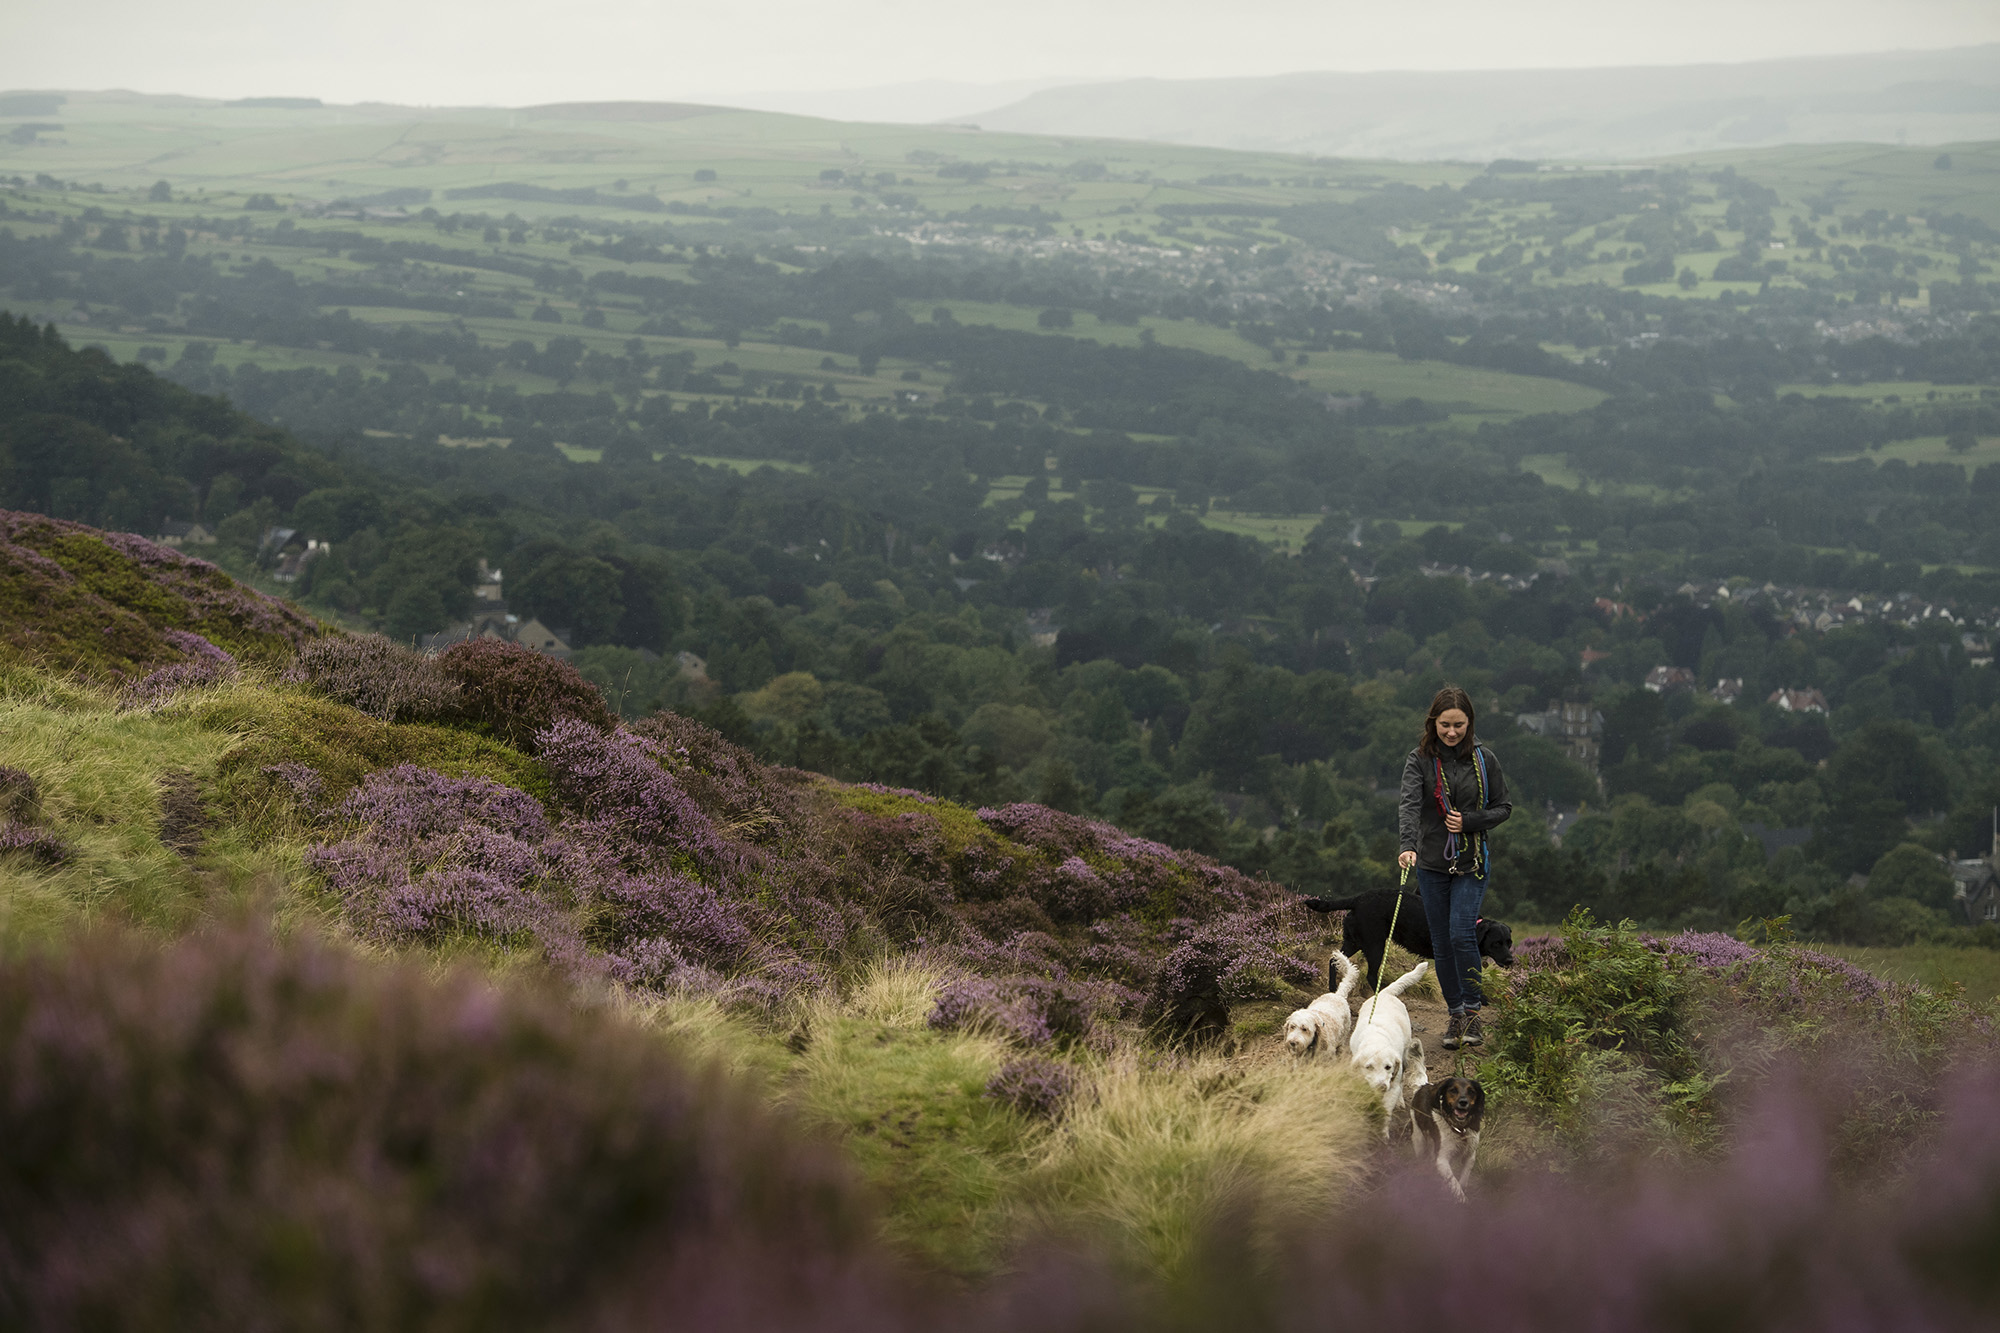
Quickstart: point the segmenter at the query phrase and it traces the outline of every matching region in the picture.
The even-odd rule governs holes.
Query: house
[[[1692,690],[1695,682],[1693,672],[1685,668],[1659,665],[1650,671],[1644,681],[1644,688],[1657,694],[1681,690]]]
[[[1947,863],[1954,882],[1954,908],[1967,925],[1977,925],[1989,922],[2000,923],[2000,874],[1996,874],[1993,857],[1965,860],[1952,859]]]
[[[567,658],[572,650],[566,641],[568,631],[551,629],[535,618],[524,620],[500,608],[481,608],[470,621],[461,622],[435,634],[421,637],[420,647],[427,651],[435,652],[455,644],[481,639],[495,639],[518,644],[557,658]]]
[[[537,619],[532,617],[516,626],[514,641],[535,651],[559,658],[567,658],[572,651],[566,641],[567,629],[557,631],[546,626]]]
[[[1821,692],[1814,688],[1797,689],[1780,688],[1767,697],[1767,702],[1787,712],[1813,712],[1825,714],[1830,710]]]
[[[329,552],[331,544],[308,538],[304,549],[289,549],[284,551],[273,572],[273,578],[280,583],[296,582],[307,564]]]
[[[1585,702],[1553,703],[1545,712],[1516,714],[1516,721],[1522,728],[1557,742],[1569,758],[1596,773],[1601,755],[1601,739],[1604,727],[1604,715]]]
[[[1587,647],[1580,652],[1581,669],[1587,669],[1595,662],[1603,660],[1612,655],[1607,651],[1602,651]]]
[[[1740,677],[1719,678],[1710,692],[1711,696],[1720,702],[1733,705],[1740,699],[1744,688],[1744,680]]]

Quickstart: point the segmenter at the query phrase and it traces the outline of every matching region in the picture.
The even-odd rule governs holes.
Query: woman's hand
[[[1458,833],[1463,831],[1463,815],[1454,809],[1445,813],[1444,822],[1447,830],[1452,833]]]
[[[1398,859],[1399,866],[1406,872],[1414,867],[1417,859],[1417,854],[1413,851],[1406,850],[1401,853]]]

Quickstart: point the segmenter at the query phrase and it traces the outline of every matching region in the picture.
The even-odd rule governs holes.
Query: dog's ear
[[[1473,1102],[1473,1116],[1483,1115],[1484,1101],[1483,1087],[1478,1080],[1467,1080]]]

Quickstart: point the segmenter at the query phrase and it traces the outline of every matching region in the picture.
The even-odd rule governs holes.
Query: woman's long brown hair
[[[1425,722],[1424,735],[1419,748],[1426,757],[1437,758],[1442,747],[1436,731],[1436,720],[1443,711],[1455,708],[1465,713],[1467,720],[1466,740],[1471,741],[1475,738],[1476,714],[1472,700],[1466,691],[1455,685],[1445,685],[1433,696]]]

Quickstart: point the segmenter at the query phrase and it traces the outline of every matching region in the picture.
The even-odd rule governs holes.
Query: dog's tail
[[[1347,1002],[1356,985],[1363,977],[1362,970],[1354,965],[1346,956],[1336,951],[1333,955],[1334,966],[1339,973],[1338,984],[1333,992],[1343,1003]]]
[[[1404,974],[1383,988],[1382,995],[1399,996],[1405,990],[1423,978],[1431,965],[1429,960],[1420,962],[1408,972]]]

